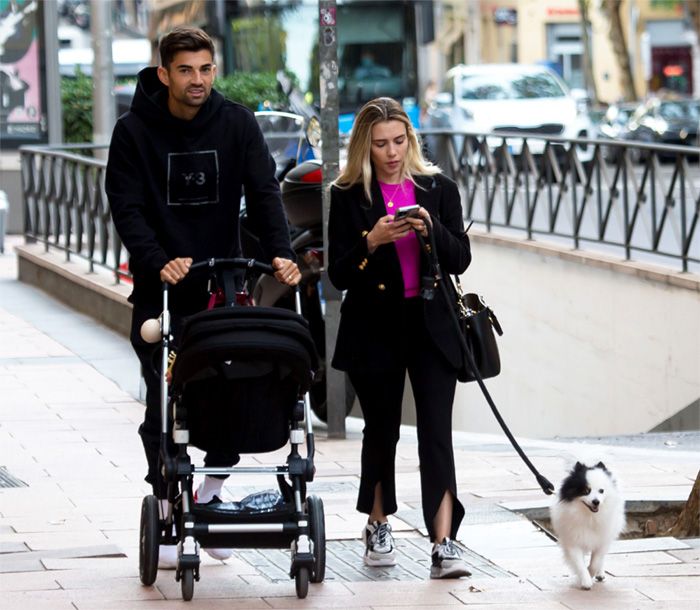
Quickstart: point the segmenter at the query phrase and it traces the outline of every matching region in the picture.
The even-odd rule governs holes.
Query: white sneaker
[[[159,550],[158,569],[169,570],[173,570],[177,568],[177,562],[178,556],[177,549],[177,545],[159,545]],[[160,518],[164,519],[168,512],[169,504],[167,499],[159,499],[160,514]],[[173,524],[172,533],[175,534],[175,527]]]
[[[232,549],[218,548],[202,548],[211,558],[218,560],[223,561],[231,557],[233,553]],[[208,501],[199,501],[202,496],[201,490],[204,484],[203,481],[194,493],[194,502],[200,504],[208,504],[221,503],[221,499],[217,495],[213,495]]]
[[[466,563],[462,558],[459,549],[450,538],[444,538],[442,542],[434,544],[432,552],[432,562],[430,576],[431,579],[458,578],[465,576],[472,576]]]
[[[176,545],[160,545],[159,550],[158,569],[169,570],[173,570],[177,568],[177,564],[178,554]]]
[[[392,528],[388,522],[381,523],[375,521],[366,525],[362,532],[362,538],[365,545],[364,563],[369,566],[375,567],[388,566],[392,566],[396,564],[394,548],[394,541],[392,533]]]

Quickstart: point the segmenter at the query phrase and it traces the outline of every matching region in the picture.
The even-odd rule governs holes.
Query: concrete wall
[[[470,291],[483,293],[497,314],[505,332],[499,340],[503,373],[486,382],[506,422],[516,434],[527,436],[586,435],[647,432],[686,408],[700,397],[700,276],[662,270],[530,242],[474,235],[473,240],[473,262],[462,283]],[[474,431],[497,431],[497,423],[475,384],[459,384],[455,407],[455,429]]]

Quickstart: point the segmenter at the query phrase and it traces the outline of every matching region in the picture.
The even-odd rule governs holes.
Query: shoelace
[[[447,557],[454,558],[461,556],[458,549],[454,544],[452,540],[448,538],[445,538],[443,543],[438,546],[438,553],[440,554],[440,548],[441,546],[443,551],[441,554]]]
[[[390,527],[388,523],[380,523],[376,531],[378,546],[382,547],[387,545],[390,534]]]

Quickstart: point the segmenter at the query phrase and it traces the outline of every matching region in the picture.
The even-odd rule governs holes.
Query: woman
[[[471,260],[469,241],[463,229],[462,211],[457,185],[424,159],[415,133],[406,113],[394,99],[378,98],[366,103],[357,115],[349,143],[347,165],[332,187],[328,235],[330,280],[337,289],[346,291],[332,366],[348,372],[359,399],[365,420],[361,461],[361,479],[357,509],[370,516],[362,534],[366,547],[364,561],[369,566],[395,565],[394,544],[387,515],[396,512],[394,464],[399,433],[405,376],[407,371],[415,398],[423,516],[433,545],[431,579],[470,575],[453,541],[465,512],[457,497],[451,433],[452,404],[462,352],[449,313],[450,305],[436,287],[428,253],[420,246],[416,233],[426,238],[431,230],[442,273],[464,273]],[[414,204],[420,206],[416,215],[394,221],[395,210]]]

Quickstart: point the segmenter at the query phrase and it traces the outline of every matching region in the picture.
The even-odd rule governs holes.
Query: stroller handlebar
[[[211,258],[193,263],[189,268],[188,273],[185,280],[206,271],[227,270],[238,269],[246,271],[246,274],[256,272],[260,272],[274,277],[275,270],[272,265],[250,258],[234,257],[236,258]],[[164,292],[168,291],[170,286],[169,283],[164,281],[162,285]]]
[[[193,263],[190,267],[186,279],[205,271],[222,271],[238,269],[243,270],[247,273],[260,272],[273,276],[276,270],[271,265],[249,258],[235,257],[237,258],[211,258]],[[163,294],[163,312],[158,321],[153,322],[149,321],[144,322],[145,328],[142,324],[141,335],[147,343],[154,343],[168,336],[170,331],[169,296],[170,286],[168,282],[162,282]],[[155,322],[160,327],[160,334],[156,329]],[[298,305],[297,312],[301,311]]]
[[[255,259],[238,257],[236,258],[211,258],[194,263],[190,267],[189,272],[205,269],[237,269],[248,270],[249,272],[256,271],[264,273],[268,275],[274,275],[275,269],[269,264],[260,262]]]

